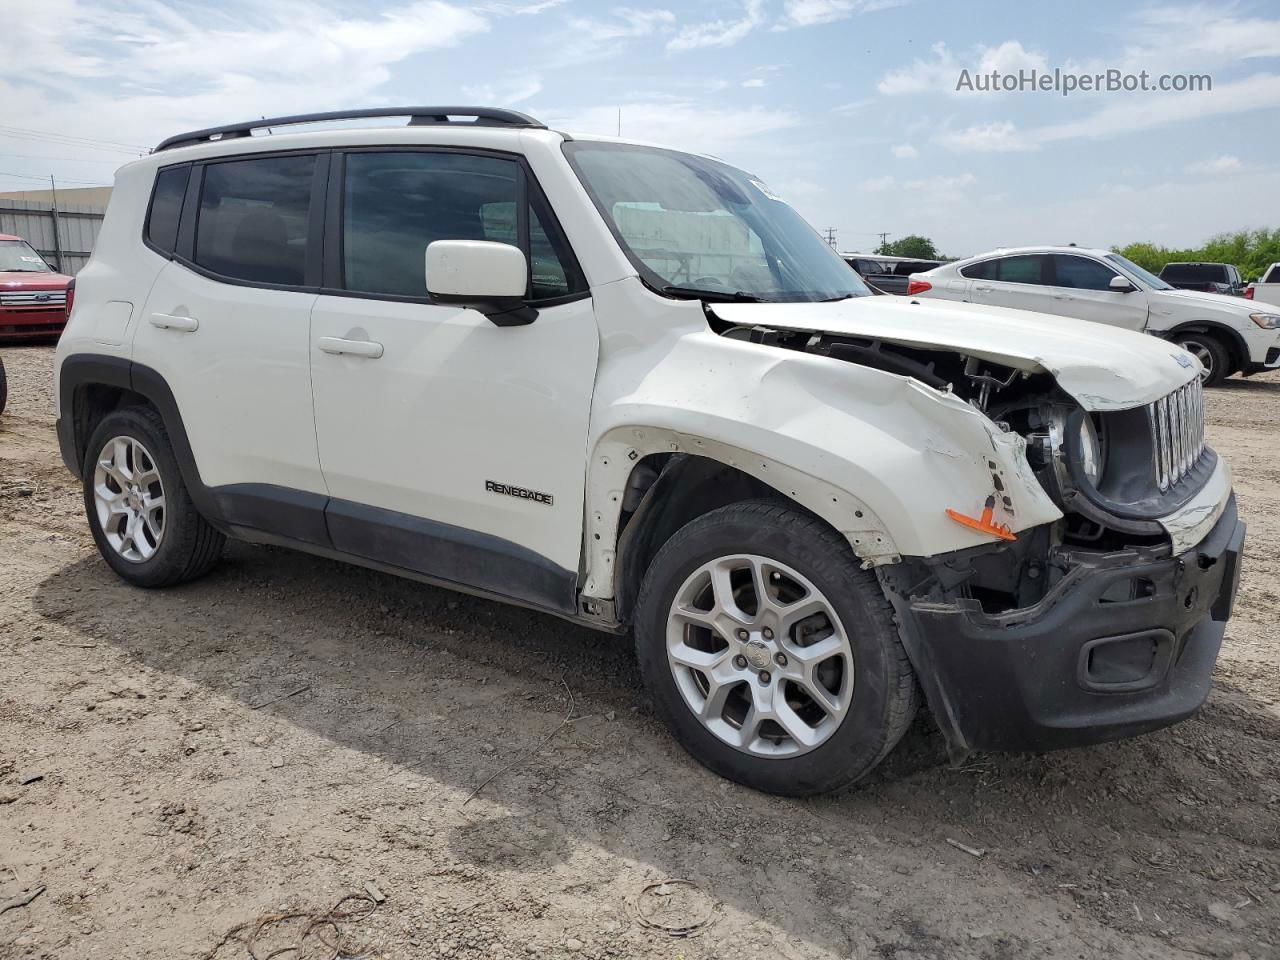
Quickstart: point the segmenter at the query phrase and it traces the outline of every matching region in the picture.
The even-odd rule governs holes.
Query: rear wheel
[[[842,788],[868,773],[902,737],[917,708],[917,687],[877,577],[859,566],[847,543],[822,521],[780,504],[757,501],[728,505],[696,519],[677,532],[653,560],[637,602],[636,638],[639,663],[657,706],[677,740],[699,761],[723,776],[771,793],[806,796]]]
[[[1185,333],[1176,337],[1174,342],[1197,357],[1202,365],[1201,379],[1204,386],[1210,387],[1219,385],[1230,373],[1230,360],[1228,351],[1218,339],[1210,335],[1199,333]]]
[[[3,413],[7,402],[7,378],[2,360],[0,360],[0,413]]]
[[[91,530],[102,556],[117,574],[130,583],[146,587],[162,587],[190,580],[205,574],[219,559],[226,539],[198,513],[185,486],[159,415],[147,407],[132,407],[110,413],[93,432],[88,443],[82,477],[85,506]]]

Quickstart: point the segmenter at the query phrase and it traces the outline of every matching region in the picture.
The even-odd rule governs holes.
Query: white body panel
[[[159,372],[171,387],[179,407],[202,481],[212,487],[254,482],[324,494],[312,412],[308,333],[314,294],[237,285],[212,280],[173,260],[166,264],[153,285],[134,338],[133,360]]]
[[[543,309],[534,324],[499,328],[478,312],[455,307],[321,295],[312,318],[311,374],[315,393],[315,431],[330,496],[493,535],[535,551],[567,569],[579,569],[587,421],[598,352],[598,337],[590,299]],[[377,358],[326,353],[317,343],[324,338],[379,344],[383,351]],[[487,492],[486,481],[517,485],[553,495],[551,505]]]
[[[1255,302],[1244,298],[1176,289],[1162,290],[1107,258],[1110,251],[1067,247],[1028,247],[995,251],[945,265],[912,278],[929,283],[932,288],[917,295],[922,298],[963,301],[1069,317],[1166,336],[1188,325],[1219,329],[1224,337],[1243,348],[1246,363],[1265,366],[1269,352],[1280,346],[1280,331],[1262,329],[1249,318],[1259,310]],[[1093,261],[1130,281],[1136,289],[1128,293],[970,279],[965,276],[966,267],[1006,257],[1029,255],[1074,256]],[[1269,366],[1280,365],[1279,356]]]
[[[754,476],[830,522],[867,563],[889,563],[904,555],[932,555],[990,541],[944,516],[946,506],[975,515],[998,478],[1009,499],[995,517],[1016,531],[1056,520],[1060,512],[1031,473],[1021,436],[1004,432],[974,406],[913,379],[822,356],[721,337],[711,331],[701,302],[663,297],[644,286],[561,152],[562,137],[550,131],[441,124],[398,128],[351,128],[236,139],[165,151],[122,168],[97,253],[81,275],[76,310],[58,351],[59,365],[72,351],[126,357],[161,371],[174,389],[205,485],[249,483],[291,487],[500,537],[580,574],[586,596],[610,598],[621,501],[635,461],[651,453],[687,452],[721,461]],[[500,328],[472,309],[221,284],[158,256],[141,243],[141,229],[155,168],[160,164],[289,148],[413,144],[481,147],[524,155],[584,272],[591,298],[545,308],[531,325]],[[1083,405],[1094,412],[1135,407],[1167,394],[1195,375],[1184,352],[1131,332],[992,306],[871,297],[830,303],[714,304],[711,312],[730,323],[828,331],[961,352],[1024,370],[1048,372]],[[487,492],[486,480],[552,494],[554,505]],[[970,284],[935,270],[933,296],[962,300]],[[118,336],[119,308],[105,310],[108,300],[136,304],[123,345],[100,342]],[[1203,503],[1194,517],[1168,517],[1169,529],[1195,530]],[[194,330],[162,318],[196,320]],[[161,314],[161,326],[138,319]]]

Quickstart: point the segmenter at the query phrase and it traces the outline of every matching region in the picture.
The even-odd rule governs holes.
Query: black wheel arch
[[[1229,368],[1223,375],[1228,376],[1240,372],[1249,364],[1250,358],[1248,347],[1241,334],[1229,326],[1212,320],[1197,320],[1187,322],[1161,334],[1163,338],[1173,341],[1185,334],[1198,333],[1213,336],[1228,353]]]
[[[671,537],[689,522],[713,510],[736,502],[765,499],[785,504],[809,516],[816,516],[784,493],[739,469],[714,459],[690,454],[652,454],[636,462],[630,474],[622,507],[623,519],[620,523],[615,566],[615,614],[621,623],[630,623],[645,574],[656,555]]]
[[[188,492],[201,514],[216,524],[221,513],[212,493],[202,481],[174,394],[164,377],[152,368],[122,357],[94,354],[75,354],[65,358],[60,368],[58,382],[60,416],[57,423],[59,445],[64,464],[78,479],[82,474],[88,441],[98,422],[114,410],[133,405],[148,405],[157,411],[163,423]]]

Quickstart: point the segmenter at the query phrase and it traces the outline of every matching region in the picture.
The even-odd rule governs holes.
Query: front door
[[[581,550],[588,421],[598,353],[598,332],[584,279],[526,168],[511,156],[427,150],[351,150],[336,161],[330,189],[341,189],[339,230],[328,284],[341,287],[346,295],[321,295],[312,313],[311,364],[320,460],[330,495],[328,526],[336,548],[369,559],[549,607],[572,610]],[[477,239],[513,243],[531,254],[530,300],[540,311],[530,325],[499,328],[476,310],[428,303],[425,286],[425,248],[442,239]]]
[[[1110,283],[1119,273],[1095,259],[1071,254],[1053,255],[1055,300],[1056,307],[1052,312],[1084,320],[1103,323],[1138,331],[1145,330],[1148,312],[1146,292],[1136,289],[1123,293],[1110,288]]]

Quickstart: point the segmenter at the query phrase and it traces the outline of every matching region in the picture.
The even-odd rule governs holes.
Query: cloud
[[[341,14],[322,0],[292,0],[268,6],[234,0],[223,5],[169,8],[149,0],[120,0],[108,9],[92,0],[49,0],[8,21],[0,35],[0,100],[24,105],[24,115],[38,117],[41,129],[74,131],[78,136],[144,144],[178,130],[257,116],[331,109],[336,105],[377,102],[376,92],[390,79],[390,67],[420,53],[452,47],[489,29],[488,19],[471,9],[439,0],[409,0],[378,12]]]
[[[1012,122],[1005,121],[976,125],[957,131],[945,131],[935,136],[935,141],[952,150],[959,152],[1023,152],[1039,149],[1038,145],[1019,132]]]
[[[1226,153],[1209,159],[1189,164],[1186,169],[1189,173],[1212,175],[1217,174],[1224,174],[1237,172],[1242,169],[1242,164],[1238,157]]]
[[[744,88],[762,88],[766,86],[766,81],[760,77],[753,77],[743,81],[741,85]]]
[[[910,159],[914,159],[918,157],[918,150],[912,145],[908,143],[892,146],[891,153],[895,158],[905,160]]]
[[[944,131],[935,137],[935,141],[957,152],[1011,152],[1036,150],[1050,144],[1076,139],[1091,140],[1108,139],[1211,117],[1280,108],[1280,75],[1261,73],[1216,86],[1213,90],[1157,96],[1148,94],[1125,97],[1075,120],[1021,130],[1010,120],[977,125],[957,131]]]
[[[684,149],[720,155],[728,148],[750,141],[754,138],[794,126],[799,119],[792,113],[755,107],[747,109],[709,109],[693,102],[681,101],[622,103],[622,134],[625,138],[672,145]],[[564,111],[547,118],[548,125],[572,132],[613,136],[617,131],[619,107],[611,105]]]
[[[782,18],[774,29],[783,29],[812,26],[843,20],[860,13],[868,13],[906,5],[912,0],[785,0]]]
[[[661,29],[675,25],[675,14],[666,9],[651,9],[617,8],[612,13],[612,17],[606,20],[580,17],[569,18],[569,27],[584,40],[593,43],[607,43],[615,40],[650,36]]]
[[[462,91],[471,102],[477,104],[501,106],[518,104],[538,94],[544,88],[540,79],[537,75],[512,79],[504,84],[486,84],[474,86],[463,86]]]
[[[892,175],[866,179],[860,182],[859,190],[869,193],[881,193],[896,191],[903,194],[925,195],[934,200],[949,199],[958,199],[961,189],[977,182],[975,175],[967,173],[952,175],[937,175],[928,177],[908,179],[900,181]]]
[[[725,19],[684,26],[667,44],[667,49],[674,52],[711,47],[727,47],[735,45],[764,22],[764,0],[746,0],[741,17],[734,19]]]
[[[884,175],[879,177],[864,179],[859,184],[859,189],[864,192],[871,193],[877,193],[886,192],[892,189],[896,186],[897,180],[893,175]]]
[[[1018,40],[1007,40],[995,47],[977,46],[960,59],[942,41],[931,46],[932,58],[917,59],[907,66],[887,72],[877,84],[877,90],[884,95],[895,95],[936,92],[960,96],[974,95],[972,91],[957,89],[957,83],[962,71],[967,70],[972,74],[989,74],[994,70],[1004,73],[1016,73],[1021,70],[1049,70],[1045,55],[1027,49]]]

